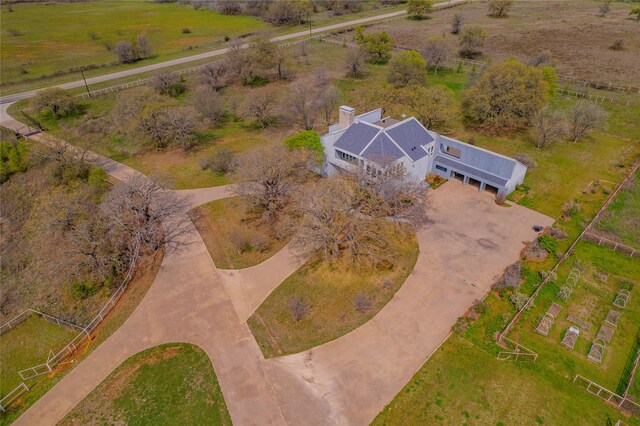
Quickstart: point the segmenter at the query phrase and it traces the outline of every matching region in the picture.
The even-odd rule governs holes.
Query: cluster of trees
[[[115,55],[119,63],[122,64],[132,63],[144,59],[151,57],[152,53],[152,46],[145,34],[138,34],[135,40],[127,41],[129,40],[122,40],[117,42],[115,46],[113,46],[112,51]]]
[[[216,0],[212,2],[206,2],[202,0],[190,1],[197,7],[201,7],[206,4],[220,13],[230,15],[247,14],[257,16],[275,25],[282,26],[298,25],[307,21],[312,14],[325,11],[334,16],[360,12],[366,7],[370,6],[367,2],[350,0],[250,0],[246,1],[230,0]],[[392,0],[391,2],[397,4],[401,0]],[[381,2],[386,5],[389,1],[385,0]]]
[[[564,137],[575,143],[582,139],[595,129],[603,129],[606,125],[607,117],[607,113],[601,108],[594,103],[583,100],[575,103],[566,111],[563,111],[546,106],[539,110],[534,116],[532,120],[532,134],[536,147],[542,148]]]
[[[236,173],[237,184],[234,189],[238,195],[243,196],[254,209],[263,212],[263,219],[270,229],[287,229],[291,232],[295,231],[294,243],[305,256],[315,256],[329,261],[346,257],[358,265],[376,265],[388,248],[387,239],[381,224],[390,222],[418,227],[426,223],[428,206],[425,188],[409,179],[402,173],[385,173],[376,179],[356,175],[335,177],[308,182],[309,155],[316,155],[317,140],[307,134],[291,144],[295,148],[289,149],[282,145],[265,146],[240,156]]]
[[[255,119],[262,127],[267,127],[273,124],[279,116],[286,116],[293,123],[305,130],[312,130],[317,123],[318,119],[322,119],[327,127],[330,123],[332,114],[336,108],[339,100],[339,93],[328,77],[325,69],[318,69],[314,75],[294,82],[289,87],[284,93],[277,88],[267,87],[256,90],[251,97],[247,99],[244,108],[244,113],[247,118]]]
[[[0,243],[0,275],[3,281],[3,291],[0,300],[1,315],[13,315],[28,307],[38,306],[54,314],[78,323],[84,323],[94,314],[97,303],[91,296],[102,297],[111,287],[116,285],[130,264],[135,241],[140,241],[142,253],[151,254],[169,245],[176,246],[178,235],[186,229],[176,218],[176,213],[185,203],[152,181],[131,181],[111,185],[102,169],[90,166],[84,159],[86,152],[60,142],[50,148],[29,145],[29,149],[24,151],[24,166],[0,186],[2,229],[3,237]],[[174,226],[160,227],[165,223],[173,222]]]
[[[603,127],[606,121],[606,113],[599,107],[591,102],[581,101],[574,104],[566,113],[552,107],[548,104],[549,96],[553,94],[556,77],[554,69],[548,66],[537,67],[524,64],[514,59],[508,60],[488,67],[465,93],[463,103],[463,109],[466,117],[470,122],[478,124],[491,131],[500,131],[530,128],[536,147],[542,148],[566,135],[575,143],[586,136],[591,130]],[[548,53],[544,52],[532,59],[535,64],[546,64],[552,61]]]

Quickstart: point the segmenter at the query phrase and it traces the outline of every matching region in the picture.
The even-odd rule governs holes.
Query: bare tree
[[[236,0],[215,0],[214,5],[215,8],[219,13],[227,15],[238,15],[242,13],[242,3]]]
[[[488,2],[489,16],[497,18],[503,17],[507,16],[508,12],[513,4],[513,0],[489,0]]]
[[[366,57],[366,52],[361,48],[354,48],[348,50],[346,58],[345,63],[346,68],[350,77],[356,78],[360,76],[364,65],[364,61]]]
[[[526,65],[528,65],[536,67],[547,66],[547,65],[551,66],[554,62],[551,51],[549,50],[544,50],[530,58]]]
[[[115,105],[110,114],[116,128],[125,132],[131,131],[138,126],[140,117],[146,105],[161,102],[163,98],[155,92],[151,87],[139,87],[119,92],[117,95]]]
[[[38,91],[34,97],[30,101],[30,106],[39,113],[47,111],[53,114],[54,118],[61,118],[76,111],[78,106],[76,98],[66,91],[60,88],[53,87]]]
[[[282,144],[274,144],[257,148],[240,156],[235,171],[235,176],[238,182],[234,189],[235,193],[246,198],[249,203],[264,210],[264,219],[272,222],[287,205],[294,190],[303,177],[306,170],[305,163],[295,156]]]
[[[152,54],[152,48],[150,43],[146,35],[147,34],[139,34],[136,38],[136,44],[138,56],[142,58],[149,58]]]
[[[186,199],[167,189],[159,183],[158,178],[149,178],[141,175],[137,175],[115,185],[102,204],[102,209],[111,222],[112,226],[129,235],[132,241],[138,241],[151,250],[155,251],[164,247],[175,250],[181,248],[185,243],[184,238],[193,228],[187,215],[188,203]]]
[[[244,48],[244,45],[241,39],[236,38],[231,40],[228,49],[227,60],[227,64],[232,74],[239,77],[244,82],[246,82],[253,78],[256,63],[254,57],[249,50]]]
[[[199,85],[196,89],[192,97],[192,101],[194,108],[214,126],[219,126],[222,120],[224,113],[220,96],[216,90],[212,86],[206,85]]]
[[[339,100],[339,93],[335,86],[328,84],[321,89],[318,94],[318,100],[320,108],[324,116],[326,126],[329,126],[331,123],[331,116],[333,112],[338,104]]]
[[[607,15],[609,13],[610,9],[610,1],[605,1],[599,5],[598,11],[598,15],[599,17],[603,17]]]
[[[328,260],[334,260],[344,256],[356,263],[374,265],[388,249],[387,240],[381,230],[380,222],[369,214],[371,205],[365,191],[361,191],[355,178],[346,177],[333,177],[324,179],[305,189],[297,198],[296,210],[302,215],[301,225],[293,240],[294,245],[307,255],[315,255]]]
[[[159,94],[168,96],[175,97],[183,93],[186,89],[183,79],[180,75],[170,72],[158,72],[154,77],[152,83],[153,86]]]
[[[275,111],[278,104],[278,96],[276,91],[269,87],[256,90],[247,100],[244,106],[244,113],[247,117],[256,119],[263,128],[270,126],[275,120]]]
[[[201,84],[211,86],[214,90],[218,91],[225,86],[225,77],[227,73],[227,64],[223,61],[216,62],[210,63],[204,65],[200,70],[199,79]]]
[[[317,93],[314,89],[312,82],[305,80],[299,80],[291,85],[287,100],[287,104],[291,113],[297,120],[305,130],[312,130],[319,113],[319,105]]]
[[[536,148],[542,148],[548,145],[560,137],[565,134],[565,129],[566,129],[564,117],[560,111],[553,109],[548,106],[545,106],[537,113],[532,117],[532,130],[535,142]]]
[[[569,115],[569,134],[574,143],[583,138],[588,132],[605,124],[607,116],[606,112],[595,104],[583,100],[574,104],[570,110]]]
[[[153,104],[146,108],[143,113],[140,124],[141,129],[153,142],[159,148],[163,148],[174,145],[180,145],[186,151],[193,147],[196,141],[195,137],[195,133],[197,126],[197,113],[192,107],[168,106],[165,104]]]
[[[453,18],[452,19],[451,34],[457,35],[461,30],[463,25],[463,19],[462,15],[458,14],[454,14]]]
[[[137,53],[135,48],[131,42],[127,41],[119,41],[111,51],[116,55],[118,62],[122,64],[131,63],[138,61],[139,57]]]
[[[444,36],[434,36],[427,38],[427,39],[422,52],[428,66],[434,69],[434,74],[437,76],[438,68],[446,62],[454,53],[454,47],[450,41]]]

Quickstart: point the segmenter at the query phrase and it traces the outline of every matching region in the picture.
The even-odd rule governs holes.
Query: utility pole
[[[85,77],[84,72],[82,69],[81,72],[85,86],[87,92],[89,97],[91,97],[91,94],[89,90],[87,82]]]

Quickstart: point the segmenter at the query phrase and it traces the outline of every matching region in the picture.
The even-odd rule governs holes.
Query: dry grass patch
[[[331,263],[326,261],[308,262],[283,282],[262,304],[248,321],[250,327],[265,356],[270,357],[299,352],[335,339],[355,329],[370,319],[384,307],[400,288],[415,265],[419,251],[414,232],[407,228],[397,228],[389,223],[387,233],[392,248],[385,262],[374,269],[356,269],[342,260]]]
[[[489,17],[486,2],[471,2],[463,6],[439,11],[428,20],[423,21],[407,20],[395,21],[374,26],[370,31],[387,31],[397,44],[415,48],[422,48],[427,37],[450,32],[453,15],[458,14],[463,16],[464,26],[479,25],[487,30],[488,35],[483,52],[484,60],[491,58],[494,63],[512,56],[525,61],[544,50],[550,50],[556,60],[559,74],[585,79],[637,86],[637,59],[640,54],[640,26],[629,17],[630,5],[616,2],[610,3],[611,12],[603,18],[597,16],[599,3],[587,1],[516,1],[505,19],[496,19]],[[618,39],[625,39],[625,50],[616,51],[609,48]]]
[[[287,237],[276,238],[262,221],[260,213],[251,209],[242,197],[232,197],[208,203],[191,211],[190,216],[201,236],[216,266],[222,269],[240,269],[256,265],[268,259],[284,247],[288,241]]]

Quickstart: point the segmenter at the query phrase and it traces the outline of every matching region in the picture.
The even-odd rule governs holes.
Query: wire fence
[[[572,254],[575,247],[583,238],[592,226],[604,212],[625,184],[633,177],[635,173],[640,167],[640,163],[637,163],[632,169],[611,193],[605,202],[594,217],[574,241],[568,249],[557,262],[551,272],[536,289],[521,309],[516,314],[509,323],[498,336],[496,340],[499,345],[502,342],[511,329],[519,320],[523,314],[531,305],[543,287],[549,282],[551,278],[557,271],[563,262]]]
[[[77,331],[80,331],[84,328],[70,322],[42,312],[29,308],[19,314],[6,323],[0,326],[0,336],[13,329],[30,317],[34,315],[40,316],[48,322],[56,324],[62,327]]]
[[[601,399],[613,405],[635,414],[640,414],[640,405],[627,397],[619,395],[613,391],[609,390],[593,381],[578,374],[577,373],[573,380],[574,383],[576,383],[588,392]]]
[[[129,282],[133,276],[140,253],[141,242],[138,238],[134,243],[131,260],[128,270],[119,287],[89,324],[84,328],[36,311],[32,311],[50,318],[44,318],[51,321],[57,320],[80,331],[78,335],[73,339],[57,353],[50,352],[46,362],[23,370],[19,371],[22,380],[25,381],[50,372],[63,360],[74,353],[100,324],[114,307],[124,293]],[[5,412],[8,406],[24,393],[29,390],[25,383],[23,382],[7,395],[0,400],[0,411]],[[14,327],[26,319],[20,319],[21,314],[2,327],[10,325]]]

